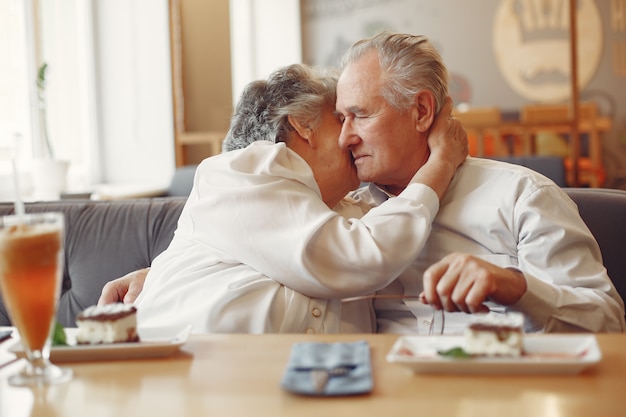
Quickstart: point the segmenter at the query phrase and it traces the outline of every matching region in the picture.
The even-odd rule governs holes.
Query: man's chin
[[[367,167],[366,165],[361,162],[363,161],[357,160],[355,164],[357,176],[360,182],[370,182],[371,180],[371,172]]]
[[[373,182],[374,181],[372,175],[366,172],[360,171],[357,170],[357,174],[358,178],[361,183],[369,182]]]

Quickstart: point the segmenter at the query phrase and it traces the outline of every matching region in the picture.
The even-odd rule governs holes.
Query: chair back
[[[603,262],[607,269],[609,276],[623,300],[626,300],[626,191],[622,190],[595,188],[565,188],[564,190],[574,201],[578,206],[581,216],[599,244],[603,258]]]

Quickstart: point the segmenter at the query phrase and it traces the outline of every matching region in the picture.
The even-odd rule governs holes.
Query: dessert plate
[[[169,356],[186,343],[191,332],[191,325],[183,327],[170,327],[138,328],[140,342],[90,345],[76,345],[76,338],[77,328],[65,328],[68,346],[55,346],[51,348],[50,360],[55,363],[103,360],[116,360],[140,358],[155,358]],[[24,357],[25,353],[19,341],[8,349],[19,357]]]
[[[602,355],[594,335],[556,335],[543,334],[539,335],[524,335],[524,354],[519,357],[493,357],[453,358],[440,355],[437,352],[463,346],[465,340],[464,336],[400,336],[387,355],[387,361],[407,367],[417,373],[438,374],[505,374],[509,375],[522,374],[546,375],[555,374],[568,375],[576,374],[601,361]]]

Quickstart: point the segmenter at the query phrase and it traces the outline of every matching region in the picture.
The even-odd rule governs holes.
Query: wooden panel
[[[232,108],[232,95],[229,24],[229,0],[169,0],[173,90],[176,166],[193,164],[221,150],[221,146],[215,146],[215,137],[224,137],[229,125]],[[190,145],[195,149],[192,153],[187,150]],[[193,154],[192,161],[187,155]]]

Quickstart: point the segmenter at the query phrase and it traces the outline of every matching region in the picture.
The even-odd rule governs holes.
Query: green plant
[[[47,83],[46,74],[48,68],[48,64],[44,62],[39,68],[37,74],[37,81],[36,79],[38,101],[39,107],[38,106],[42,133],[44,141],[44,148],[45,156],[52,158],[54,158],[53,148],[49,138],[47,124],[46,101],[45,91]]]

